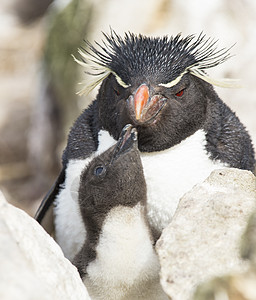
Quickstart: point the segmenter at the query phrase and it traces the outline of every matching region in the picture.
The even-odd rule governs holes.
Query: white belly
[[[112,209],[105,220],[96,250],[97,254],[96,260],[92,261],[87,268],[87,273],[84,282],[92,299],[102,300],[106,299],[113,300],[128,300],[139,299],[143,300],[156,299],[168,299],[164,293],[160,285],[159,276],[160,267],[157,256],[153,248],[150,233],[144,219],[144,212],[139,203],[135,207],[131,208],[130,207],[118,206]]]
[[[180,198],[196,184],[201,182],[206,179],[213,170],[224,167],[224,164],[210,160],[204,148],[205,142],[205,134],[203,130],[198,130],[196,133],[172,148],[163,151],[150,153],[141,153],[141,157],[147,186],[147,205],[149,221],[151,225],[159,232],[169,224],[175,212]],[[55,221],[56,239],[63,251],[66,257],[72,260],[85,241],[86,235],[78,204],[78,191],[80,176],[82,171],[93,158],[95,154],[85,160],[71,160],[68,165],[66,171],[66,179],[62,190],[57,198],[55,212]],[[117,142],[105,131],[99,132],[99,145],[97,153],[103,152]]]

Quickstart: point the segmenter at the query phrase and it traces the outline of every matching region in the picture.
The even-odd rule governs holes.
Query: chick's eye
[[[105,166],[101,166],[103,165],[95,167],[94,171],[94,175],[99,176],[100,176],[104,175],[106,170]]]
[[[182,89],[182,90],[175,94],[178,98],[179,97],[183,96],[184,93],[184,89]]]

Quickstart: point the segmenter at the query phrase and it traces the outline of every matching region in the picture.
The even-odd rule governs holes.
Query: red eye
[[[184,93],[184,89],[175,94],[177,97],[181,97]]]
[[[117,96],[121,95],[120,94],[119,89],[118,91],[115,87],[114,90],[114,91]]]

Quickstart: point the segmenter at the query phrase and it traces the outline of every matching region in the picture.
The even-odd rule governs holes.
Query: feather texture
[[[85,68],[85,72],[94,77],[92,81],[86,84],[79,94],[88,93],[99,84],[111,73],[116,77],[118,83],[126,89],[138,79],[146,81],[148,77],[153,83],[167,87],[171,87],[177,84],[185,73],[189,73],[200,78],[209,83],[225,87],[237,87],[236,81],[232,80],[215,80],[206,75],[205,70],[216,66],[224,62],[231,57],[229,51],[231,47],[218,50],[216,40],[207,37],[202,32],[197,38],[194,34],[183,38],[180,33],[174,37],[148,37],[141,35],[136,35],[129,32],[125,34],[123,38],[114,31],[112,29],[110,35],[103,33],[104,37],[101,44],[95,41],[95,46],[85,40],[86,47],[78,50],[81,60],[73,59]]]

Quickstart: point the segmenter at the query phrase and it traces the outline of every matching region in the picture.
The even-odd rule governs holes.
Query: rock
[[[90,299],[86,290],[75,267],[65,258],[60,248],[35,220],[30,217],[23,211],[7,203],[0,191],[0,266],[0,300],[47,300],[80,299],[86,300]]]
[[[256,233],[256,210],[250,217],[245,231],[242,236],[241,249],[241,254],[242,258],[248,260],[249,264],[248,270],[245,272],[237,273],[233,273],[226,275],[222,277],[215,278],[209,281],[204,283],[198,287],[194,295],[194,300],[215,300],[221,294],[223,299],[232,300],[252,300],[256,299]]]
[[[246,272],[241,274],[234,274],[230,276],[225,276],[220,278],[216,278],[204,284],[197,289],[193,299],[196,300],[214,300],[218,299],[233,300],[256,300],[256,288],[255,290],[256,283],[256,274],[250,270]]]
[[[240,238],[246,226],[247,219],[255,207],[255,177],[251,172],[242,170],[228,169],[216,170],[201,184],[196,185],[191,191],[184,195],[180,202],[172,221],[164,231],[156,246],[161,265],[161,283],[166,293],[174,300],[182,300],[191,299],[195,289],[198,284],[215,276],[220,276],[229,272],[235,271],[240,272],[246,269],[247,264],[241,260],[239,253]]]
[[[250,217],[248,222],[247,227],[242,237],[241,248],[241,255],[243,259],[246,259],[250,261],[251,266],[254,270],[256,273],[256,211],[254,211],[254,212]],[[255,281],[255,285],[256,287],[256,283]]]

